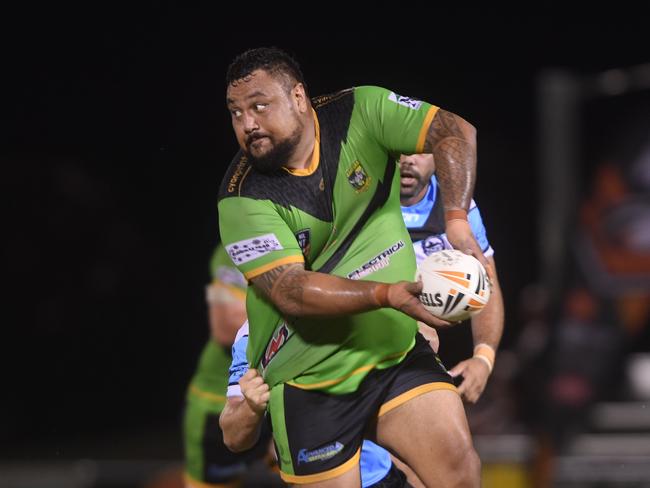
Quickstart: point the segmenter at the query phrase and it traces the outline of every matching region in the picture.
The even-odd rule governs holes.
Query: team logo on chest
[[[422,241],[422,247],[424,254],[428,256],[436,252],[442,251],[446,248],[444,239],[439,235],[434,235],[428,237]]]
[[[348,171],[347,176],[348,181],[357,193],[361,193],[365,191],[369,188],[371,180],[371,176],[367,174],[360,161],[356,160]]]
[[[304,256],[307,257],[310,251],[310,229],[305,229],[298,231],[295,235],[301,250]]]

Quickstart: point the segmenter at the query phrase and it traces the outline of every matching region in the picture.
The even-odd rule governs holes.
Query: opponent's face
[[[434,159],[432,154],[415,154],[411,155],[401,155],[399,160],[400,172],[400,198],[403,204],[412,205],[423,198],[428,188],[429,181],[435,169]]]
[[[263,70],[256,70],[249,75],[229,85],[227,91],[227,104],[238,143],[256,169],[265,172],[277,169],[287,163],[300,140],[304,125],[299,115],[302,109],[300,96],[296,97],[297,92],[305,93],[301,84],[296,84],[288,94],[286,83],[278,76],[274,76]]]

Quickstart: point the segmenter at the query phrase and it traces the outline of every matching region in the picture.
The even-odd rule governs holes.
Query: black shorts
[[[428,343],[420,334],[416,334],[415,345],[401,363],[389,368],[371,371],[362,382],[355,393],[340,395],[332,395],[319,391],[302,389],[288,384],[279,385],[273,388],[271,402],[271,417],[273,425],[274,438],[283,480],[292,483],[309,483],[334,478],[354,467],[358,463],[361,445],[366,429],[379,417],[415,397],[433,390],[446,389],[456,391],[453,381],[436,354],[432,351]]]

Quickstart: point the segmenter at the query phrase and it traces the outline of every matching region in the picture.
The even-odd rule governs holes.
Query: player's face
[[[227,104],[238,143],[248,156],[251,163],[256,169],[265,172],[277,169],[288,162],[300,140],[304,125],[300,118],[296,101],[283,82],[278,76],[274,76],[263,70],[256,70],[246,77],[229,85],[227,91]]]
[[[407,203],[410,204],[417,202],[424,196],[430,179],[435,169],[433,154],[414,154],[412,155],[401,155],[399,160],[400,172],[400,198],[404,200],[416,199]]]

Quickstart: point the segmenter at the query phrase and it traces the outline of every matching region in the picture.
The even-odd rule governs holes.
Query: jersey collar
[[[317,169],[319,165],[320,159],[320,128],[318,118],[316,113],[312,107],[315,126],[315,139],[313,152],[312,157],[310,164],[307,168],[299,169],[295,169],[283,167],[284,170],[291,174],[295,176],[308,176],[314,173]]]

